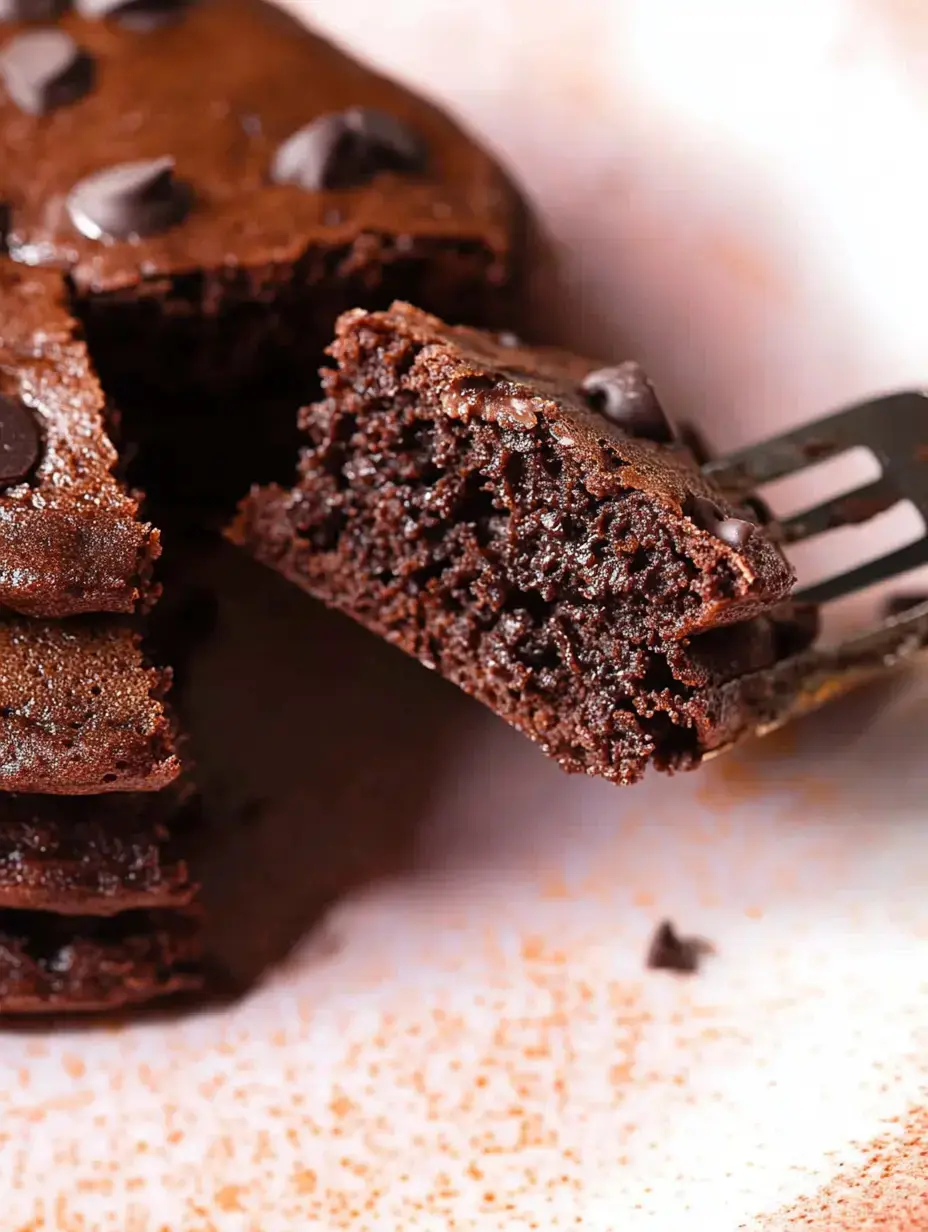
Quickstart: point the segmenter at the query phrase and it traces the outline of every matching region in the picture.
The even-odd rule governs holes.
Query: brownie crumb
[[[670,920],[664,920],[658,926],[653,935],[647,952],[646,965],[648,969],[670,970],[682,974],[693,974],[698,971],[703,957],[714,952],[714,948],[708,941],[699,937],[684,937],[679,934]]]

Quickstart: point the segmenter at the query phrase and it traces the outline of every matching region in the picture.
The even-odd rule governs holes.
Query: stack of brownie
[[[296,441],[295,408],[315,383],[315,370],[339,312],[358,303],[384,307],[399,293],[473,322],[490,321],[507,300],[519,232],[520,206],[500,170],[447,117],[398,87],[368,72],[261,0],[75,0],[10,0],[0,11],[0,217],[6,254],[0,272],[0,483],[0,610],[6,613],[0,659],[0,775],[5,811],[0,832],[0,1012],[107,1007],[190,986],[198,980],[194,889],[182,854],[197,813],[194,792],[181,768],[165,694],[170,674],[145,662],[139,622],[156,596],[160,534],[140,518],[138,501],[115,477],[114,437],[137,459],[136,480],[159,498],[158,521],[181,527],[180,505],[209,509],[286,468]]]
[[[668,770],[691,765],[749,724],[755,700],[739,682],[794,647],[797,622],[778,608],[793,583],[789,566],[753,515],[710,488],[635,366],[603,371],[576,357],[525,349],[510,336],[445,325],[440,317],[494,330],[507,324],[520,261],[522,208],[501,169],[441,112],[350,60],[260,0],[73,0],[8,0],[0,8],[0,211],[6,255],[0,268],[0,731],[3,814],[0,826],[0,1012],[108,1007],[196,984],[199,943],[193,886],[181,852],[197,816],[165,701],[168,673],[145,662],[139,623],[156,597],[160,534],[140,518],[138,499],[117,480],[113,437],[126,442],[162,526],[227,511],[255,484],[227,535],[307,589],[453,680],[538,742],[566,768],[631,783],[650,761]],[[299,414],[306,438],[295,489],[285,490],[299,440],[296,411],[318,393],[316,369],[340,317],[322,400]]]
[[[103,398],[76,323],[68,310],[62,276],[0,262],[0,604],[0,1009],[6,1012],[105,1008],[197,985],[197,921],[188,911],[194,889],[174,837],[196,805],[181,776],[174,729],[164,701],[170,676],[145,662],[137,618],[157,595],[152,570],[160,551],[159,533],[139,517],[138,501],[112,473],[117,456],[105,430]]]

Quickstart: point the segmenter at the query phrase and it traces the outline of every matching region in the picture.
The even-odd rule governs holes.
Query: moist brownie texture
[[[166,712],[163,698],[170,675],[146,664],[137,633],[119,622],[78,618],[68,622],[43,622],[11,618],[0,622],[0,790],[70,795],[157,790],[174,780],[180,771],[171,719]]]
[[[223,469],[240,460],[238,497],[270,461],[279,430],[292,457],[294,396],[283,399],[283,414],[272,423],[273,392],[301,387],[303,401],[338,313],[356,304],[384,308],[398,295],[478,325],[503,317],[521,231],[518,200],[497,165],[440,111],[345,56],[273,6],[256,0],[204,0],[194,5],[135,0],[131,5],[82,5],[60,14],[51,26],[93,69],[77,73],[64,98],[36,97],[40,68],[23,69],[21,43],[36,27],[6,21],[0,46],[0,202],[5,208],[8,251],[16,261],[66,270],[75,313],[82,319],[103,386],[123,409],[134,435],[149,444],[141,459],[203,460],[201,482],[216,479],[216,444],[221,431]],[[254,403],[240,398],[245,385],[260,391],[267,408],[257,432]],[[163,408],[156,398],[166,388],[178,402]],[[173,450],[180,429],[186,448]]]
[[[203,983],[198,966],[201,955],[201,933],[197,916],[174,912],[127,912],[106,920],[92,917],[57,917],[42,912],[0,912],[0,1013],[15,1014],[107,1011],[172,993],[195,990]]]
[[[396,304],[387,312],[350,311],[340,319],[331,352],[338,367],[324,374],[325,399],[301,415],[309,441],[294,490],[256,489],[244,503],[229,536],[309,590],[439,671],[529,735],[566,768],[626,783],[637,779],[650,760],[665,770],[691,766],[715,743],[708,706],[723,683],[775,660],[794,622],[773,611],[790,592],[793,571],[766,533],[703,479],[639,370],[632,366],[594,372],[590,362],[560,353],[530,351],[474,330],[452,327],[407,304]]]
[[[138,502],[112,474],[117,455],[105,431],[103,394],[90,366],[79,328],[69,311],[64,280],[56,271],[30,270],[0,258],[0,607],[34,617],[65,616],[87,612],[131,612],[151,591],[152,566],[160,551],[158,532],[139,518]]]
[[[189,786],[148,794],[67,797],[6,794],[0,797],[0,910],[31,909],[67,914],[108,916],[129,910],[188,906],[197,890],[182,852],[187,833],[197,817],[197,801]]]

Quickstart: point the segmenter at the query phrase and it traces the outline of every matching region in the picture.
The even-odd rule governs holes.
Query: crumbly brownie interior
[[[594,773],[625,784],[637,780],[650,760],[667,771],[692,765],[703,748],[694,720],[704,709],[703,691],[776,654],[774,624],[755,621],[697,637],[700,631],[753,613],[732,555],[706,542],[684,518],[646,492],[604,471],[601,457],[594,475],[557,424],[537,414],[530,430],[506,417],[515,404],[504,380],[497,414],[449,414],[447,395],[493,404],[493,377],[456,378],[442,347],[389,328],[382,317],[342,330],[333,351],[340,365],[325,378],[326,399],[302,415],[311,443],[292,495],[273,488],[251,495],[235,537],[257,545],[263,559],[455,682],[537,741],[568,770]],[[785,567],[774,586],[789,587]]]
[[[180,772],[173,721],[164,703],[171,673],[147,665],[136,630],[116,620],[75,617],[69,622],[42,622],[0,617],[0,790],[72,795],[120,791],[156,791],[173,781]]]

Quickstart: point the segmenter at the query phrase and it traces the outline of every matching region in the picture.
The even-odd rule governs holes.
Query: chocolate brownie
[[[201,935],[198,918],[177,912],[129,912],[107,919],[88,917],[60,917],[40,912],[0,912],[0,1014],[62,1013],[107,1011],[173,993],[201,988]]]
[[[384,312],[350,311],[340,319],[331,352],[338,367],[324,374],[325,399],[301,415],[309,441],[294,490],[256,489],[244,503],[229,536],[299,584],[445,675],[531,737],[567,769],[632,783],[651,759],[664,770],[693,765],[714,741],[713,730],[695,725],[722,682],[779,654],[776,621],[769,614],[791,591],[793,570],[761,528],[705,481],[638,368],[593,370],[589,361],[555,352],[530,351],[471,329],[452,327],[405,303]]]
[[[207,0],[191,5],[152,0],[100,5],[88,0],[62,15],[36,48],[34,26],[8,22],[0,49],[0,202],[6,207],[8,249],[15,260],[67,270],[74,310],[84,323],[103,386],[132,420],[133,435],[158,438],[160,448],[181,464],[196,450],[207,481],[214,477],[217,433],[222,430],[224,467],[237,457],[255,474],[279,427],[292,451],[293,400],[274,424],[266,408],[259,433],[254,426],[254,403],[240,399],[243,383],[268,394],[312,379],[338,313],[356,304],[385,307],[399,294],[477,324],[504,315],[521,231],[518,199],[496,164],[439,110],[357,63],[262,0]],[[152,394],[166,389],[184,405],[159,405]],[[170,454],[180,430],[186,447]]]
[[[92,371],[78,325],[68,309],[65,282],[59,272],[27,269],[0,258],[0,607],[35,617],[57,617],[89,612],[130,612],[152,591],[152,566],[160,551],[159,533],[139,518],[138,499],[126,491],[113,473],[117,455],[106,433],[103,393]]]
[[[157,790],[174,780],[180,771],[172,723],[163,700],[170,674],[146,664],[137,631],[113,618],[76,618],[67,622],[45,622],[12,617],[0,620],[0,791],[72,795]]]
[[[110,915],[129,910],[188,906],[197,890],[181,850],[197,815],[197,800],[187,785],[155,793],[121,794],[75,797],[0,794],[0,910],[25,909],[52,911],[58,914]]]

